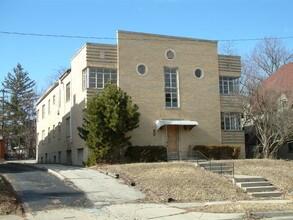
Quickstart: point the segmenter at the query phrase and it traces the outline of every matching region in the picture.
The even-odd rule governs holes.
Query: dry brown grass
[[[169,163],[141,163],[133,164],[111,165],[107,165],[98,168],[113,173],[118,173],[136,182],[136,186],[147,195],[147,200],[151,202],[160,202],[165,201],[169,198],[172,198],[179,202],[202,201],[246,200],[251,198],[247,194],[243,193],[239,188],[233,185],[231,181],[226,177],[209,172],[195,166],[194,164],[185,162],[173,162]]]
[[[242,175],[261,176],[265,178],[271,182],[277,189],[284,193],[284,198],[289,199],[293,199],[293,161],[279,160],[257,159],[252,159],[248,160],[234,160],[235,168],[235,173]]]
[[[17,198],[16,194],[10,184],[5,180],[3,176],[0,175],[0,215],[17,214],[21,215],[23,212],[22,213],[22,208]]]

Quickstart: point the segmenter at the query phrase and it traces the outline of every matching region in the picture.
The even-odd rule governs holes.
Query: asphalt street
[[[87,208],[92,206],[92,203],[89,201],[84,193],[76,188],[74,186],[71,182],[67,181],[63,181],[45,171],[29,166],[21,164],[0,164],[0,173],[3,173],[8,178],[14,189],[18,192],[24,208],[26,212],[33,211],[37,211],[60,208],[71,207]]]

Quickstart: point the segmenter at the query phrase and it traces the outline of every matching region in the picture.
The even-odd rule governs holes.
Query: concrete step
[[[275,191],[276,189],[276,187],[272,186],[259,186],[257,187],[244,187],[244,190],[247,192],[268,192]]]
[[[236,185],[242,188],[251,187],[266,186],[271,186],[272,184],[270,182],[266,181],[260,181],[256,182],[237,182]]]
[[[271,192],[256,192],[248,193],[252,196],[257,197],[280,197],[284,194],[281,192],[277,191],[273,191]]]
[[[192,158],[191,160],[197,162],[198,166],[199,165],[203,163],[206,163],[208,161],[204,159],[200,159]],[[189,160],[191,159],[187,159]]]
[[[231,170],[234,169],[230,166],[221,166],[223,167],[219,166],[214,166],[208,167],[204,167],[200,166],[203,168],[209,171],[212,171],[212,173],[215,169],[216,171],[219,170],[223,170],[223,171],[227,170]]]
[[[247,182],[253,182],[266,181],[266,179],[262,177],[235,177],[234,180],[236,183]]]
[[[232,175],[233,173],[233,171],[229,170],[221,170],[223,171],[219,170],[215,170],[217,171],[212,171],[210,172],[219,174],[228,175]]]

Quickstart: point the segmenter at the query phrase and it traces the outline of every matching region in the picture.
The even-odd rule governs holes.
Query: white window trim
[[[168,107],[166,106],[166,102],[165,98],[166,100],[165,81],[165,70],[164,73],[164,84],[163,88],[164,94],[164,108],[167,109],[179,109],[180,107],[180,90],[179,77],[179,73],[178,69],[180,68],[177,67],[167,67],[168,68],[176,68],[176,72],[177,88],[177,100],[178,104],[177,107]],[[163,67],[165,68],[165,67],[167,66]]]

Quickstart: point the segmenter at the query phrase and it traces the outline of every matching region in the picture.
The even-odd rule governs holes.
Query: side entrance
[[[168,125],[166,131],[167,129],[167,147],[168,145],[167,152],[168,160],[178,160],[179,158],[179,126],[177,125]]]

